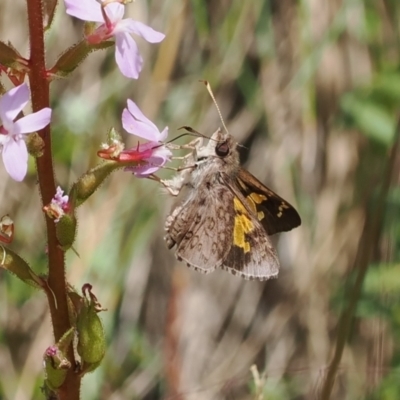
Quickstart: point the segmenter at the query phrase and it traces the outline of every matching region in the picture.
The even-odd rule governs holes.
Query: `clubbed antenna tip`
[[[213,93],[210,85],[208,81],[204,80],[200,80],[200,82],[204,83],[215,105],[219,115],[221,121],[224,128],[227,133],[229,133],[223,118],[219,107],[216,101],[215,97]]]

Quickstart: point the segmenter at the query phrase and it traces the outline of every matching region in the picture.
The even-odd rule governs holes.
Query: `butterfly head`
[[[210,162],[211,160],[221,165],[238,165],[238,154],[236,148],[237,144],[229,133],[225,132],[219,129],[211,136],[207,145],[199,148],[196,153],[196,157],[197,165],[200,165],[204,162]]]

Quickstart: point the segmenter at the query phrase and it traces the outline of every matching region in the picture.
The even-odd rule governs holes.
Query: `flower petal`
[[[2,154],[4,165],[6,170],[13,179],[19,182],[23,180],[26,174],[27,170],[28,154],[26,145],[23,140],[14,141],[16,140],[9,140],[3,149]]]
[[[165,127],[163,131],[160,134],[160,136],[159,141],[163,141],[167,139],[169,128],[167,127]]]
[[[132,100],[128,99],[127,103],[128,107],[124,109],[122,116],[122,123],[125,130],[130,133],[151,141],[160,141],[160,133],[158,129],[155,124],[146,117],[144,115],[136,104]]]
[[[67,14],[82,20],[85,21],[104,22],[104,18],[101,9],[101,5],[95,0],[64,0]]]
[[[159,141],[159,132],[157,128],[153,128],[147,124],[142,122],[135,119],[129,111],[125,108],[122,115],[122,123],[125,130],[130,133],[147,140],[155,141]]]
[[[114,24],[118,25],[119,23],[122,19],[124,15],[125,9],[124,5],[117,3],[113,2],[113,3],[108,4],[105,8],[106,13],[110,21]]]
[[[137,79],[142,68],[143,60],[139,53],[137,45],[133,39],[128,33],[123,32],[119,32],[115,34],[116,46],[115,54],[116,62],[120,70],[123,75],[129,78]]]
[[[34,132],[43,128],[49,124],[51,119],[52,109],[47,107],[39,111],[23,117],[18,120],[14,123],[14,134],[22,134]]]
[[[130,112],[135,119],[136,120],[144,123],[148,125],[153,129],[158,132],[159,132],[157,127],[156,126],[151,120],[147,118],[136,104],[136,103],[131,100],[132,99],[127,99],[127,104],[129,112]]]
[[[154,123],[147,118],[142,112],[135,102],[134,102],[130,99],[128,99],[126,103],[127,103],[128,109],[134,120],[134,122],[140,122],[149,127],[153,133],[151,134],[152,138],[145,137],[145,139],[153,140],[157,141],[159,140],[160,132]],[[135,132],[130,132],[128,128],[127,130],[128,132],[133,133]]]
[[[161,42],[165,38],[165,34],[154,30],[154,29],[143,23],[138,21],[135,21],[129,18],[127,18],[118,23],[116,29],[121,30],[128,32],[133,33],[141,37],[150,43],[156,43]]]
[[[29,101],[30,93],[28,85],[24,83],[16,87],[5,93],[0,99],[0,117],[6,129],[12,122],[15,118],[23,109]]]

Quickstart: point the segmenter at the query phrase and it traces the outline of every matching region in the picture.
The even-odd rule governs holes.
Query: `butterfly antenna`
[[[221,121],[224,128],[227,133],[229,133],[224,121],[222,114],[218,105],[216,101],[215,97],[213,93],[210,85],[208,81],[204,80],[199,81],[202,82],[205,84],[205,85],[215,105],[219,115]]]
[[[183,126],[177,129],[180,130],[184,129],[194,136],[201,137],[209,139],[209,137],[197,131],[191,127],[189,126]]]
[[[188,131],[184,133],[179,135],[176,137],[166,142],[166,144],[172,143],[177,140],[183,137],[188,136],[200,137],[208,139],[210,139],[209,137],[199,132],[188,126],[185,126],[178,128],[178,131],[184,129]],[[161,147],[165,144],[163,143],[159,143],[161,144],[152,148],[155,148]]]

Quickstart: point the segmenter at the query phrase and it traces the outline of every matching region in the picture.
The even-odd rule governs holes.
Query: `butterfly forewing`
[[[290,204],[264,185],[249,172],[241,168],[239,171],[237,178],[238,187],[249,205],[252,208],[268,235],[291,230],[301,224],[301,218],[295,209]]]

